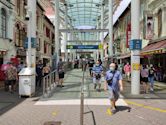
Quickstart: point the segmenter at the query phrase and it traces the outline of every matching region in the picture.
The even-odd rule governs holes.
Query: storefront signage
[[[129,48],[129,43],[131,39],[131,24],[130,22],[127,26],[126,33],[126,48]]]
[[[130,50],[141,50],[142,48],[142,40],[138,39],[132,39],[134,40],[130,40]]]

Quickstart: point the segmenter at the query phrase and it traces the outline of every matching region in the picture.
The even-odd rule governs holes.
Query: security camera
[[[25,21],[26,19],[28,21],[30,17],[29,13],[27,13],[25,17]]]

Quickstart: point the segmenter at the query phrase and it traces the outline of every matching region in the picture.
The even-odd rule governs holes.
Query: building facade
[[[54,26],[50,20],[49,20],[47,16],[44,15],[44,17],[43,22],[44,20],[43,27],[43,36],[41,44],[41,49],[40,53],[41,51],[41,55],[40,57],[43,61],[43,63],[50,63],[48,64],[52,65],[52,57],[54,54],[54,49],[55,51],[54,45],[55,39]]]
[[[156,69],[160,69],[160,74],[162,74],[162,80],[160,81],[166,81],[166,52],[166,20],[166,1],[164,0],[159,0],[161,1],[155,0],[142,0],[140,4],[140,39],[142,39],[142,43],[141,60],[141,64],[145,64],[147,65],[152,64],[154,65]],[[114,59],[120,63],[123,63],[130,62],[130,55],[131,57],[129,46],[129,42],[131,38],[131,4],[128,5],[128,6],[119,17],[117,21],[114,24],[113,31],[114,29],[114,34],[113,36],[114,40],[113,44],[114,52]],[[108,35],[105,39],[105,45],[109,40]],[[105,47],[105,56],[108,52],[106,51],[108,51],[107,47]]]
[[[26,49],[24,47],[25,40],[27,36],[27,21],[25,20],[26,12],[26,8],[25,8],[27,5],[27,0],[13,0],[15,1],[14,5],[15,3],[15,7],[14,9],[15,13],[15,17],[14,32],[15,30],[14,35],[14,41],[16,48],[16,57],[21,61],[19,62],[23,62],[25,65],[26,61],[25,63],[26,59]]]
[[[52,42],[54,38],[54,29],[53,25],[50,21],[45,15],[45,11],[44,9],[38,1],[36,4],[37,9],[36,10],[36,43],[36,60],[43,60],[43,62],[49,62],[51,65],[52,51],[53,47],[52,46]],[[15,0],[15,16],[14,35],[14,41],[16,48],[16,56],[20,62],[26,63],[26,53],[25,40],[27,36],[27,21],[25,20],[26,12],[27,0]],[[49,61],[46,61],[47,60]]]
[[[13,9],[14,5],[12,0],[0,0],[0,64],[3,64],[7,62],[16,55],[15,47],[13,39],[13,28],[14,18],[14,14]]]

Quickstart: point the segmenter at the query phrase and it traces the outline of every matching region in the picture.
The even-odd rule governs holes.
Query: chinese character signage
[[[130,50],[141,50],[142,48],[142,40],[138,39],[132,39],[134,40],[130,40]]]

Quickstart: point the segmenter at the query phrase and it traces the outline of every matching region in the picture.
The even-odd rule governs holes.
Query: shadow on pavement
[[[131,107],[125,106],[117,106],[117,112],[122,111],[128,110],[126,111],[130,112],[131,111]]]
[[[14,108],[23,102],[28,98],[30,97],[27,96],[22,96],[20,99],[19,95],[18,90],[12,94],[10,92],[4,91],[3,89],[1,90],[0,91],[0,116],[12,109]],[[42,95],[41,91],[42,93],[42,89],[40,88],[38,88],[35,94],[32,98],[35,98],[35,100],[33,101],[39,101],[37,100],[40,99],[35,97],[38,97]]]

